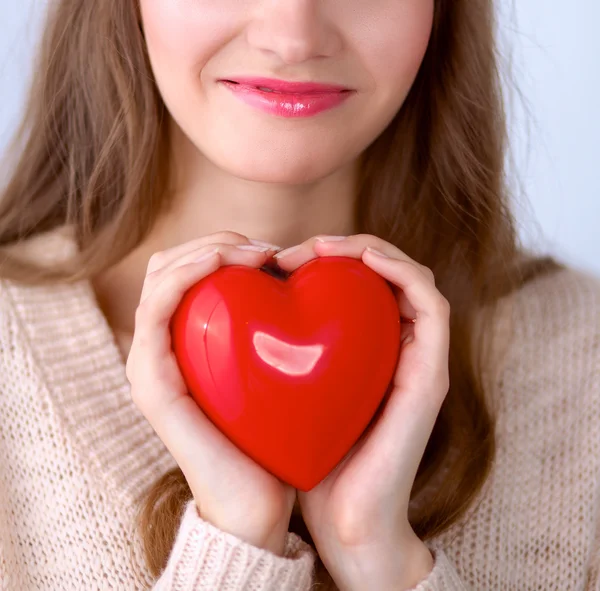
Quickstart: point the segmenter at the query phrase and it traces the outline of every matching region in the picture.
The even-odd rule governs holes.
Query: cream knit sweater
[[[123,589],[192,590],[308,590],[315,583],[313,550],[296,535],[290,532],[284,558],[253,547],[203,521],[192,504],[187,506],[167,569],[158,581],[153,581],[143,563],[140,541],[134,531],[134,517],[145,490],[175,462],[131,401],[122,358],[88,281],[72,286],[24,287],[2,279],[0,289],[0,588],[18,591]],[[443,536],[428,544],[436,557],[434,571],[415,589],[419,591],[500,590],[600,590],[600,281],[571,269],[531,281],[508,302],[493,334],[501,335],[512,322],[516,332],[489,393],[498,413],[498,455],[493,472],[478,502],[464,519]],[[33,257],[49,260],[67,254],[72,245],[55,232],[32,243]]]

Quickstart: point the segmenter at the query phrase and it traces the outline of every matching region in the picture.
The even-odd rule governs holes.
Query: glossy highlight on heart
[[[344,257],[321,257],[304,264],[284,280],[262,270],[237,265],[222,267],[199,282],[184,295],[171,323],[172,344],[181,372],[191,394],[202,410],[235,445],[264,468],[285,482],[302,491],[310,490],[329,474],[357,441],[378,409],[395,372],[400,346],[400,319],[397,301],[390,284],[361,261]]]

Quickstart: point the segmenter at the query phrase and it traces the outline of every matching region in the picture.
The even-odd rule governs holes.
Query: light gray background
[[[516,166],[514,178],[522,181],[520,187],[515,183],[516,211],[522,237],[527,244],[552,253],[575,266],[600,275],[600,202],[600,117],[598,113],[600,89],[600,36],[596,27],[600,19],[600,4],[593,0],[577,0],[557,5],[541,0],[499,0],[499,7],[503,54],[511,59],[517,83],[526,100],[526,110],[518,104],[509,103],[512,139]],[[48,0],[0,0],[0,153],[2,153],[18,120],[31,70],[31,59],[39,30],[41,18]]]

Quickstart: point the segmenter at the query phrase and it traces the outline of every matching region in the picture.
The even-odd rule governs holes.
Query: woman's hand
[[[318,237],[274,256],[285,271],[292,271],[315,256],[345,256],[359,259],[396,286],[401,317],[414,320],[414,324],[403,324],[403,339],[398,367],[394,377],[391,392],[378,419],[335,469],[311,491],[297,493],[303,517],[324,563],[341,590],[374,588],[380,591],[410,589],[426,577],[433,567],[433,557],[411,528],[407,517],[410,494],[418,468],[441,406],[449,388],[449,304],[435,286],[433,273],[387,242],[370,235],[357,235],[348,237]]]
[[[292,509],[296,498],[296,491],[264,470],[229,441],[203,413],[189,394],[172,351],[169,326],[171,318],[186,291],[203,278],[223,265],[239,264],[257,268],[263,265],[273,249],[252,245],[246,237],[230,232],[211,235],[156,254],[150,259],[139,305],[136,312],[134,338],[126,366],[127,376],[131,384],[133,400],[161,438],[184,473],[202,517],[220,529],[258,547],[265,548],[282,555]]]

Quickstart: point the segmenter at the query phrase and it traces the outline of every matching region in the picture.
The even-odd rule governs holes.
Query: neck
[[[244,179],[227,172],[205,158],[176,125],[172,131],[173,143],[172,194],[170,211],[160,219],[155,231],[159,248],[164,249],[189,240],[223,230],[232,230],[251,238],[270,242],[285,248],[294,245],[320,233],[351,234],[354,226],[355,188],[357,184],[358,164],[353,162],[323,178],[304,183],[288,184]]]
[[[165,250],[199,237],[225,230],[235,231],[250,238],[265,241],[286,248],[318,234],[346,235],[355,233],[355,212],[358,163],[354,162],[324,178],[301,184],[291,185],[261,182],[236,177],[219,168],[198,153],[188,140],[182,138],[174,155],[173,184],[168,211],[161,216],[148,237],[138,247],[115,266],[95,278],[93,283],[101,307],[113,329],[121,335],[133,333],[135,310],[138,304],[149,258],[155,252]]]

